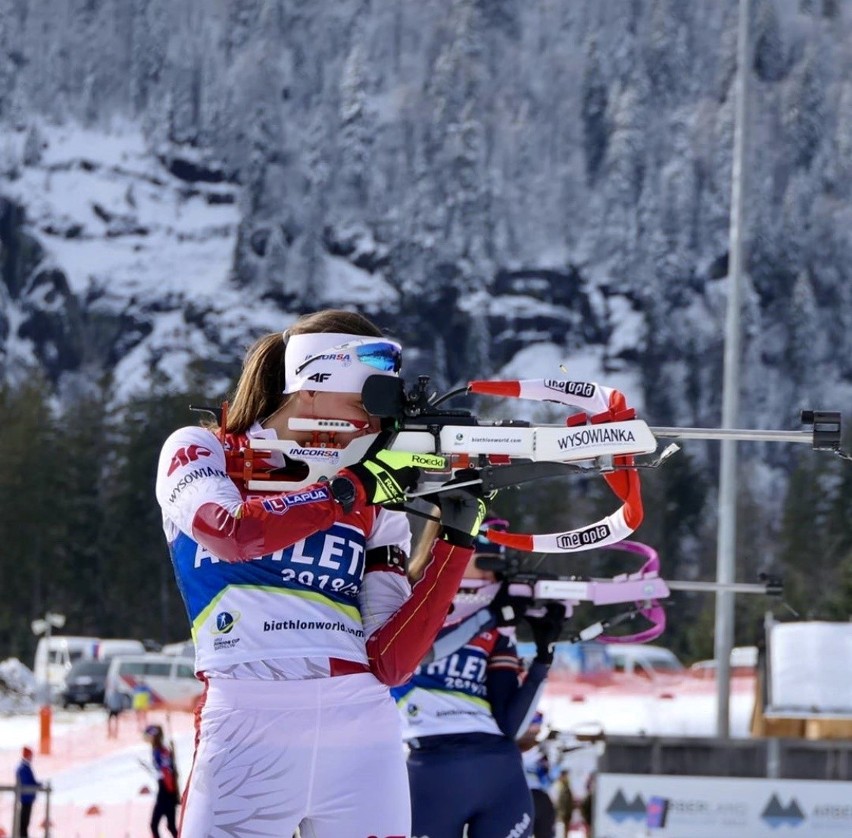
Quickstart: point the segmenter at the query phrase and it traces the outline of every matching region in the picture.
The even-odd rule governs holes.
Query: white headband
[[[349,393],[361,393],[364,383],[369,376],[376,374],[398,376],[401,351],[400,344],[385,338],[341,333],[306,333],[287,336],[285,356],[285,385],[283,393],[288,394],[303,390]]]

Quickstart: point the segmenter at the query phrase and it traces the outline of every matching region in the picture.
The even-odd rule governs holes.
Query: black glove
[[[554,646],[560,636],[566,616],[566,608],[562,603],[554,602],[548,602],[545,607],[545,613],[541,616],[524,615],[531,628],[536,648],[536,655],[533,661],[549,665],[553,662]]]
[[[481,483],[447,490],[428,497],[440,507],[441,538],[457,546],[468,548],[473,546],[475,538],[486,515],[487,506]],[[458,472],[448,485],[477,479],[479,475],[475,469],[466,469]]]
[[[413,463],[417,461],[423,461],[424,455],[389,450],[385,447],[391,435],[387,433],[381,433],[359,463],[349,466],[346,470],[362,484],[366,493],[368,505],[399,503],[405,500],[405,493],[417,485],[421,472]]]
[[[496,621],[496,627],[515,626],[526,610],[532,603],[532,599],[526,597],[513,596],[509,594],[510,580],[503,580],[494,598],[487,608]]]

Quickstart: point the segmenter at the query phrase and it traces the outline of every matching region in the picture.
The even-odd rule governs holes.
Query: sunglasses
[[[357,341],[352,341],[329,348],[306,359],[295,369],[295,374],[299,375],[308,366],[318,360],[326,360],[342,362],[350,360],[352,355],[361,363],[380,371],[398,373],[401,367],[401,346],[394,341],[365,339]]]

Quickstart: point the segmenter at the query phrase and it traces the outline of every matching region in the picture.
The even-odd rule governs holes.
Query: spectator
[[[106,692],[105,705],[108,714],[107,719],[107,734],[108,738],[113,739],[118,737],[119,725],[119,718],[124,708],[124,698],[121,692],[115,689],[111,689]]]
[[[573,815],[574,805],[574,800],[569,771],[567,769],[563,769],[558,777],[555,788],[555,807],[558,820],[563,826],[563,835],[568,837],[570,830],[570,826]]]
[[[22,750],[22,757],[16,771],[16,784],[23,789],[20,793],[19,825],[17,833],[13,830],[13,835],[17,835],[21,838],[28,838],[29,834],[28,830],[36,792],[32,787],[40,787],[33,770],[31,763],[33,756],[33,750],[25,745]]]
[[[586,795],[580,805],[580,811],[589,837],[593,836],[594,801],[594,797],[596,781],[596,776],[594,772],[589,775],[586,786]]]
[[[148,711],[150,707],[151,699],[151,693],[149,688],[142,680],[135,685],[133,690],[132,705],[136,717],[138,729],[143,733],[148,725]]]
[[[153,838],[160,838],[159,823],[165,816],[168,832],[176,838],[178,834],[176,823],[176,809],[179,797],[178,783],[173,750],[165,745],[162,727],[158,725],[149,725],[144,732],[146,738],[152,746],[152,759],[158,782],[158,790],[150,825]]]
[[[526,780],[532,796],[534,808],[534,817],[533,838],[553,838],[555,833],[556,813],[553,801],[550,794],[553,776],[548,754],[542,742],[543,734],[545,735],[543,715],[537,711],[533,716],[529,726],[523,734],[518,737],[517,743],[522,753],[522,758]]]

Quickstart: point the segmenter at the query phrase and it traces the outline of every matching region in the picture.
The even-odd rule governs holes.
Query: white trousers
[[[298,681],[258,681],[210,679],[200,719],[196,749],[182,813],[180,836],[191,838],[290,838],[300,825],[302,838],[408,838],[410,834],[410,799],[399,715],[387,688],[368,673]]]

